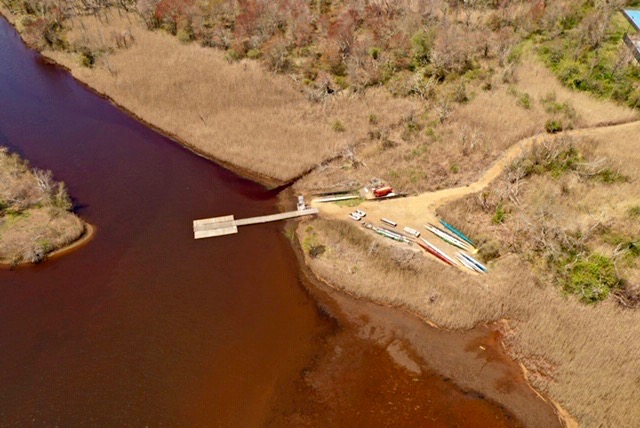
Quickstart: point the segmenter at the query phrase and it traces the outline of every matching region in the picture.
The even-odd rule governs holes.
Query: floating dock
[[[233,215],[196,220],[193,221],[194,238],[198,239],[228,235],[238,233],[238,226],[242,226],[256,224],[285,220],[298,217],[318,214],[318,209],[314,208],[304,208],[306,209],[282,213],[236,220]]]

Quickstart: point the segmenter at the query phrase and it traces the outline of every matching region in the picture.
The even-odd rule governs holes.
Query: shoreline
[[[262,185],[270,190],[281,187],[285,187],[295,182],[302,176],[306,175],[310,171],[306,171],[299,176],[294,178],[289,181],[282,181],[256,172],[222,160],[205,152],[176,135],[161,128],[143,119],[134,112],[118,103],[109,95],[96,89],[85,82],[74,76],[70,68],[44,53],[31,49],[35,52],[48,64],[62,69],[66,72],[78,83],[82,85],[85,89],[107,101],[115,107],[145,126],[164,136],[198,156],[208,160],[236,174],[241,177]],[[0,15],[4,16],[2,9],[0,9]],[[15,27],[12,22],[7,20]]]
[[[59,258],[67,254],[69,254],[85,246],[94,238],[97,229],[96,226],[90,224],[81,219],[84,226],[84,232],[74,241],[60,248],[54,250],[46,254],[45,258],[40,263],[34,263],[25,261],[15,264],[1,260],[0,261],[0,269],[11,270],[25,268]]]
[[[294,183],[301,177],[310,172],[306,171],[299,176],[289,181],[285,182],[269,177],[221,160],[212,155],[206,153],[179,137],[159,127],[144,120],[132,111],[115,102],[108,94],[99,91],[73,75],[70,68],[41,52],[34,51],[49,64],[63,68],[77,82],[94,94],[108,101],[114,106],[140,123],[167,137],[198,156],[202,157],[244,178],[258,183],[271,190],[280,187],[286,187]],[[342,290],[324,279],[319,275],[307,264],[305,255],[300,245],[299,237],[296,231],[291,244],[298,259],[300,272],[311,282],[317,281],[335,292],[342,293],[357,301],[370,303],[385,308],[396,310],[414,318],[430,327],[442,331],[457,331],[441,327],[418,313],[400,305],[395,306],[389,305],[370,299],[356,296],[346,290]],[[564,426],[570,427],[577,426],[571,415],[552,399],[544,396],[532,386],[527,376],[527,369],[522,363],[514,359],[509,359],[515,364],[520,365],[523,376],[527,386],[545,402],[551,404],[558,419]],[[77,240],[65,247],[56,250],[48,254],[45,260],[57,258],[69,253],[85,245],[95,236],[96,228],[85,222],[86,231]],[[0,7],[0,13],[15,29],[15,16],[8,11],[4,7]],[[23,267],[32,263],[20,263],[16,267]],[[505,341],[499,340],[500,345],[506,349]],[[471,329],[458,331],[471,331],[477,327]],[[606,126],[610,124],[602,124],[598,126]],[[0,263],[0,267],[4,267],[4,264]],[[503,403],[498,402],[499,405],[504,406]]]
[[[74,251],[81,248],[90,242],[95,236],[97,232],[97,227],[88,223],[83,221],[85,228],[85,232],[76,240],[70,244],[66,246],[59,249],[55,250],[47,255],[47,259],[44,261],[55,259],[61,257]]]
[[[143,119],[134,112],[118,103],[109,95],[96,89],[74,75],[69,67],[65,65],[43,52],[30,48],[32,52],[34,52],[38,55],[48,64],[65,70],[74,80],[82,85],[85,89],[102,98],[140,123],[175,142],[193,153],[237,174],[241,177],[257,183],[265,187],[270,190],[281,187],[285,187],[290,185],[309,173],[311,169],[303,172],[290,180],[284,181],[241,167],[230,162],[224,161],[204,151],[189,143],[181,137]],[[16,16],[0,3],[0,16],[6,19],[23,41],[22,35],[16,27]]]
[[[501,323],[508,322],[506,319],[477,325],[469,329],[449,329],[439,325],[415,311],[401,305],[394,305],[355,295],[348,290],[339,288],[315,272],[307,262],[308,256],[303,249],[298,234],[294,232],[291,242],[292,247],[298,261],[300,272],[306,281],[321,292],[329,294],[333,298],[333,293],[339,294],[354,302],[363,303],[369,305],[374,305],[386,311],[396,312],[402,317],[412,318],[428,328],[444,334],[470,334],[480,329],[485,329],[491,332],[499,332]],[[532,392],[539,400],[549,406],[562,426],[569,428],[574,428],[579,426],[570,413],[554,400],[538,391],[531,383],[528,376],[528,371],[522,362],[509,357],[506,345],[499,334],[496,346],[504,352],[504,356],[508,359],[508,363],[502,363],[501,366],[517,366],[517,370],[528,390]],[[506,401],[497,401],[487,396],[488,388],[469,388],[468,381],[451,377],[459,389],[465,390],[469,389],[483,395],[488,402],[495,403],[513,413],[514,402]],[[437,368],[427,360],[426,365],[440,376],[449,376],[441,372],[441,367]],[[304,221],[291,222],[295,225]],[[466,342],[474,342],[468,338]],[[516,414],[520,423],[521,418]]]

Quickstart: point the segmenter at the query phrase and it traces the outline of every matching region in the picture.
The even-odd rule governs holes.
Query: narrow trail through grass
[[[617,128],[631,128],[640,121],[633,121],[604,126],[577,129],[553,135],[547,134],[540,134],[523,139],[509,148],[498,160],[494,162],[478,180],[468,185],[427,192],[414,196],[384,201],[371,200],[362,202],[358,208],[368,213],[370,219],[390,218],[402,225],[421,228],[423,223],[437,221],[436,209],[443,205],[471,194],[480,192],[489,186],[514,160],[537,142],[544,138],[557,138],[561,136],[575,136],[588,137]],[[318,203],[313,203],[312,206],[319,208],[321,217],[344,220],[352,208],[336,204]]]

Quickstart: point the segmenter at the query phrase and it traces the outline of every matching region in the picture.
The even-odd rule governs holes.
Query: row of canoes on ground
[[[368,223],[364,224],[365,227],[384,237],[400,242],[407,243],[415,242],[423,249],[427,252],[450,266],[463,267],[478,273],[486,273],[488,268],[467,253],[476,253],[473,241],[453,226],[441,219],[440,222],[446,231],[430,223],[424,226],[429,231],[433,234],[449,244],[461,250],[455,253],[455,259],[450,256],[430,242],[422,237],[418,238],[419,234],[415,235],[410,239],[403,234],[385,227],[378,226]]]
[[[463,242],[451,236],[440,229],[432,225],[425,225],[425,228],[446,242],[462,250],[455,253],[456,260],[454,259],[425,239],[420,237],[421,242],[418,242],[418,245],[437,258],[450,265],[459,267],[462,266],[474,272],[481,273],[486,273],[488,268],[464,251],[475,252],[475,248],[466,241]]]

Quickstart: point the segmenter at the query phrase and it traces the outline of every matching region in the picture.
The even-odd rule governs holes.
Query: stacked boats
[[[366,216],[366,213],[363,211],[358,209],[349,214],[349,217],[354,220],[356,221],[360,221],[362,219]]]
[[[427,230],[440,239],[450,245],[460,250],[455,252],[454,258],[423,237],[420,237],[420,233],[416,230],[408,227],[403,228],[405,234],[391,229],[397,227],[397,222],[385,218],[380,221],[384,223],[390,227],[372,225],[371,223],[363,223],[363,226],[382,236],[393,240],[399,242],[411,244],[415,242],[419,246],[427,252],[448,265],[466,269],[476,273],[487,273],[487,267],[470,255],[477,253],[474,242],[462,232],[450,224],[441,219],[439,221],[442,227],[429,223],[424,226]],[[359,220],[364,217],[363,212],[357,210],[349,215],[355,220]]]
[[[447,243],[461,250],[455,253],[455,260],[426,240],[421,238],[428,249],[427,251],[446,263],[453,266],[462,266],[474,272],[481,273],[487,273],[487,268],[468,253],[476,253],[475,244],[472,240],[455,227],[441,219],[439,221],[446,231],[430,223],[424,226],[430,232]]]

